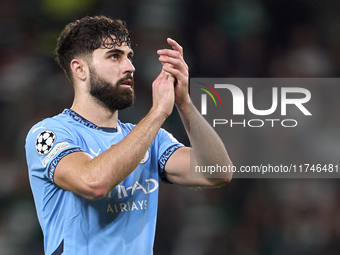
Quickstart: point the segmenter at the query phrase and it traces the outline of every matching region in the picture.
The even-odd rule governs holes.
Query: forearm
[[[94,184],[98,184],[106,191],[111,190],[127,177],[138,165],[149,147],[155,138],[160,128],[165,120],[165,117],[155,111],[150,111],[148,115],[138,123],[132,131],[120,142],[114,145],[99,156],[89,161],[87,165],[88,173],[88,179],[92,179]]]
[[[60,187],[78,194],[89,199],[99,199],[105,196],[111,190],[127,177],[139,164],[147,150],[150,146],[166,118],[166,116],[156,111],[151,110],[147,116],[120,142],[112,146],[97,157],[93,158],[88,154],[84,152],[78,152],[72,153],[63,158],[58,164],[55,172],[54,179],[55,183]]]
[[[183,123],[189,138],[193,151],[194,158],[191,158],[192,165],[206,166],[217,165],[215,164],[224,165],[233,165],[229,157],[226,149],[222,141],[218,135],[215,131],[209,124],[200,114],[190,100],[188,100],[188,103],[177,107]]]

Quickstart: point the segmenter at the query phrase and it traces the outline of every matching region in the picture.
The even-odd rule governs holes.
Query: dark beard
[[[92,67],[89,68],[90,74],[90,94],[94,97],[99,100],[100,103],[113,112],[117,110],[122,110],[127,108],[133,105],[135,96],[134,93],[134,81],[132,76],[130,73],[121,79],[117,81],[115,85],[101,78]],[[131,89],[127,88],[120,87],[120,84],[128,79],[131,79]]]

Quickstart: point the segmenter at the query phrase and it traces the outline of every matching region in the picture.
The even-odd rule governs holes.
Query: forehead
[[[99,55],[97,56],[103,56],[107,54],[114,53],[112,52],[118,53],[125,54],[123,55],[133,54],[133,51],[128,44],[124,42],[120,45],[113,45],[110,47],[100,47],[93,51],[93,56]]]
[[[126,54],[133,53],[133,51],[131,48],[131,44],[128,38],[126,41],[122,40],[116,40],[116,38],[113,34],[109,37],[103,38],[102,42],[99,48],[95,49],[93,53],[100,53],[105,54],[106,52],[110,52],[114,50],[118,50]]]

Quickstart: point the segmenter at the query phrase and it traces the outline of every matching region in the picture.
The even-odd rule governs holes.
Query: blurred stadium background
[[[120,113],[120,120],[136,123],[147,113],[151,105],[151,83],[160,71],[156,50],[166,46],[166,37],[173,37],[183,46],[191,77],[338,77],[340,73],[340,15],[340,1],[332,0],[135,0],[128,1],[98,0],[0,0],[0,197],[0,255],[43,255],[42,238],[29,185],[24,150],[24,139],[30,127],[43,118],[57,114],[70,105],[73,97],[71,86],[54,60],[53,52],[58,34],[67,23],[85,15],[103,14],[126,20],[135,44],[136,88],[137,99],[134,108]],[[160,201],[154,253],[158,255],[285,255],[333,255],[340,253],[340,201],[338,180],[318,179],[234,179],[229,185],[221,189],[195,191],[164,184],[160,185]],[[247,164],[248,155],[245,151],[257,143],[263,144],[259,151],[261,157],[274,156],[268,142],[252,136],[230,138],[232,146],[227,145],[232,159]],[[176,113],[167,120],[165,127],[181,141],[189,144]],[[320,132],[324,141],[332,141],[340,131],[329,126]],[[319,145],[320,139],[311,138],[308,154]],[[288,150],[294,150],[294,145],[282,138],[282,146]],[[333,106],[335,116],[340,107],[339,103]],[[333,119],[334,123],[338,125],[339,120]],[[328,96],[337,97],[336,93]]]

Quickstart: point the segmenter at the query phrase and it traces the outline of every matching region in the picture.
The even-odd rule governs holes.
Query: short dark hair
[[[90,60],[92,52],[100,47],[110,49],[116,46],[121,46],[124,42],[131,48],[131,40],[124,21],[117,19],[112,19],[101,14],[100,16],[89,17],[89,16],[83,18],[67,24],[58,37],[57,46],[55,50],[56,58],[57,61],[64,71],[68,79],[72,82],[72,72],[70,67],[70,63],[74,58],[82,55]]]

